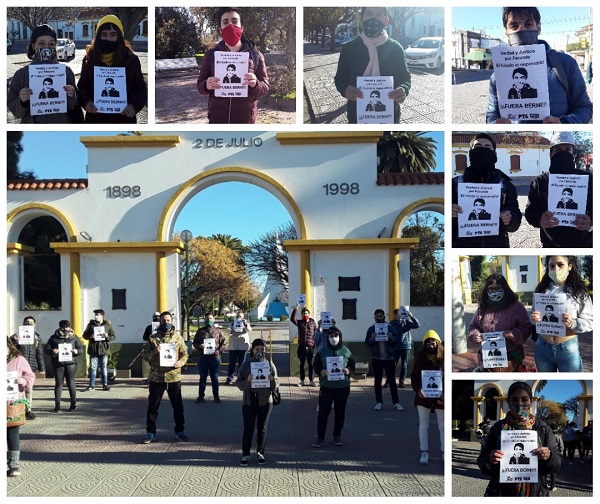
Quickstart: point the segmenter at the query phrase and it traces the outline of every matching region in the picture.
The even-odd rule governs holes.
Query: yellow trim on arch
[[[282,245],[284,249],[289,251],[316,250],[345,250],[404,249],[415,248],[419,242],[419,238],[383,238],[379,239],[375,238],[373,239],[334,239],[312,240],[285,240]]]
[[[30,246],[15,242],[10,242],[12,243],[7,243],[7,254],[23,255],[27,255],[35,253],[35,248]]]
[[[440,204],[442,207],[442,214],[443,212],[444,198],[434,197],[430,198],[425,198],[417,201],[405,207],[395,220],[392,231],[392,237],[398,236],[402,222],[419,207],[430,204]]]
[[[146,135],[136,136],[84,136],[80,137],[80,141],[87,148],[103,148],[126,147],[139,147],[143,148],[154,147],[176,147],[181,141],[180,135]]]
[[[383,134],[382,130],[370,132],[365,131],[355,132],[330,132],[280,132],[276,133],[276,139],[283,145],[303,145],[326,144],[372,143],[377,143]]]
[[[42,203],[28,203],[14,209],[7,214],[7,224],[9,223],[19,214],[29,210],[43,210],[51,214],[58,219],[60,223],[66,226],[67,233],[71,242],[77,242],[77,234],[74,226],[67,216],[52,206]]]
[[[198,175],[181,184],[178,190],[174,193],[165,206],[160,218],[157,235],[157,240],[161,241],[164,235],[167,218],[171,213],[173,208],[184,194],[186,194],[188,190],[199,182],[209,177],[220,174],[243,174],[253,176],[266,182],[280,192],[293,209],[298,220],[299,226],[298,234],[299,238],[306,238],[306,226],[302,215],[298,206],[284,186],[272,178],[256,170],[247,168],[237,167],[223,167],[209,170]]]
[[[77,243],[61,242],[54,242],[50,243],[50,247],[57,253],[151,253],[157,252],[168,253],[181,253],[184,249],[184,244],[179,241],[172,241],[170,242],[81,242]]]

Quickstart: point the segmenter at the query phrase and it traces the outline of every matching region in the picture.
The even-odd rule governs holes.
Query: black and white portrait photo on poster
[[[326,368],[328,373],[327,378],[330,381],[338,381],[344,379],[343,368],[343,356],[327,356],[326,359]]]
[[[26,325],[24,326],[19,326],[18,333],[19,337],[18,342],[19,345],[30,345],[34,344],[35,334],[35,326],[31,325]]]
[[[541,293],[534,293],[534,302],[533,311],[539,311],[541,315],[541,321],[536,323],[536,330],[538,334],[543,334],[553,336],[557,336],[566,337],[566,326],[563,320],[563,313],[567,313],[566,298],[566,293],[551,294]]]
[[[324,329],[330,329],[333,325],[333,312],[329,311],[322,311],[321,314],[321,328]]]
[[[388,335],[389,327],[387,323],[376,323],[374,324],[375,336],[375,340],[378,341],[388,341]]]
[[[421,388],[423,392],[424,397],[429,398],[438,398],[442,396],[443,392],[442,371],[440,370],[422,370],[421,373],[422,380],[422,384]]]
[[[94,104],[99,113],[121,113],[127,106],[127,94],[126,71],[125,67],[116,67],[94,66]]]
[[[458,183],[458,205],[463,208],[463,212],[458,214],[458,237],[494,236],[499,234],[501,188],[501,184],[486,184]]]
[[[215,89],[215,96],[220,97],[233,98],[248,97],[248,85],[243,84],[244,76],[249,72],[249,52],[245,51],[236,52],[232,51],[215,51],[214,56],[214,76],[219,79],[219,87]]]
[[[559,221],[558,225],[576,227],[576,217],[581,214],[585,214],[587,205],[588,195],[588,184],[590,177],[583,175],[573,175],[549,174],[548,195],[548,210],[552,212]]]
[[[251,388],[268,388],[270,385],[269,380],[269,376],[270,370],[268,361],[261,361],[259,362],[250,362],[251,372],[253,376]]]
[[[500,430],[500,449],[504,452],[504,456],[500,460],[500,483],[538,483],[538,457],[532,454],[532,451],[539,447],[537,439],[538,433],[536,430]]]
[[[64,89],[66,85],[66,66],[63,64],[46,64],[42,65],[29,65],[29,86],[32,92],[30,96],[30,111],[32,116],[43,115],[67,112],[67,95]]]
[[[495,332],[487,332],[481,333],[482,341],[481,346],[483,365],[485,369],[499,368],[508,366],[506,340],[502,331],[497,331]]]
[[[161,343],[159,349],[159,358],[161,367],[174,367],[176,360],[177,352],[176,343]]]
[[[387,95],[393,91],[393,76],[359,76],[357,79],[357,88],[361,90],[363,94],[363,98],[357,98],[357,124],[390,124],[394,122],[394,101]]]

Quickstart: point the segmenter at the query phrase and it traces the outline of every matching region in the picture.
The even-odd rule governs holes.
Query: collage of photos
[[[175,7],[156,0],[134,0],[105,6],[20,6],[13,2],[3,9],[7,28],[6,75],[6,265],[3,269],[7,368],[7,497],[225,497],[231,499],[353,497],[426,497],[442,504],[466,497],[593,497],[593,139],[593,4],[587,0],[570,7],[551,0],[540,7],[448,3],[333,6],[320,0],[228,7],[195,0]]]

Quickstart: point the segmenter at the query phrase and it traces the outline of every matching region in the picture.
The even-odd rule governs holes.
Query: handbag
[[[12,403],[7,403],[7,428],[13,427],[17,427],[23,425],[26,421],[27,401],[24,399],[20,399]]]
[[[273,403],[273,405],[279,405],[281,402],[281,394],[279,390],[279,388],[277,388],[277,389],[271,392],[272,399]]]

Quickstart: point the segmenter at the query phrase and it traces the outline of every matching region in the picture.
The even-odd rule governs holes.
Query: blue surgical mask
[[[161,331],[162,332],[169,332],[173,329],[173,325],[171,323],[163,322],[159,327],[159,328]]]

